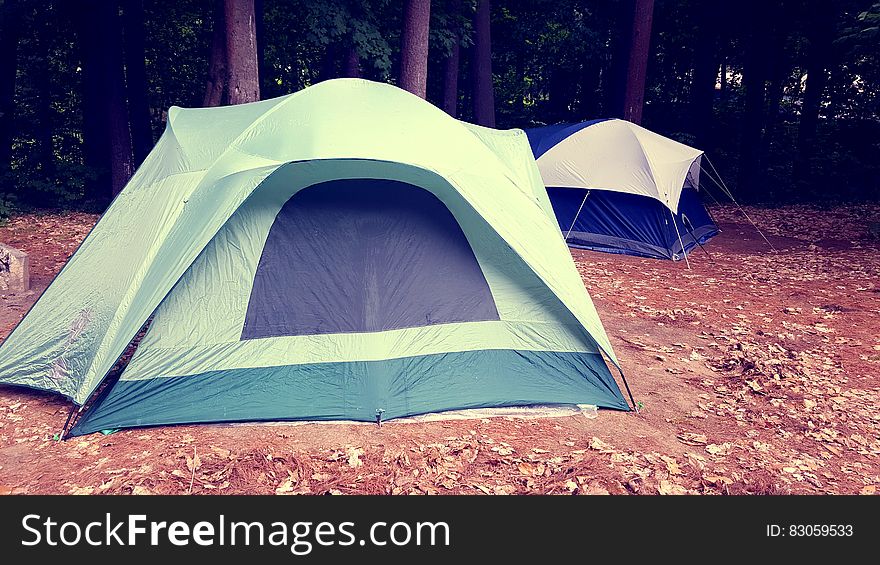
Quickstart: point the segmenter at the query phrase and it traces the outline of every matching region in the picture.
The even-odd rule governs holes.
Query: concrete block
[[[27,254],[14,248],[0,244],[0,292],[11,293],[24,292],[28,291],[30,287],[29,272],[29,259]]]

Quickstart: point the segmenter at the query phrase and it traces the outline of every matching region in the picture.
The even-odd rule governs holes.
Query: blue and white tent
[[[559,224],[569,246],[599,251],[665,259],[680,260],[693,248],[704,243],[720,232],[699,198],[700,166],[703,152],[624,120],[607,119],[526,129],[527,135]]]

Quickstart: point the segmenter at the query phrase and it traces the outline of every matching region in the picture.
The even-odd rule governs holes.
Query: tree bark
[[[256,101],[260,99],[260,92],[256,35],[256,23],[254,9],[254,0],[225,0],[226,54],[228,101],[232,105]]]
[[[257,52],[257,68],[261,95],[271,97],[271,86],[267,88],[267,85],[271,85],[273,82],[270,78],[265,62],[265,41],[264,0],[254,0],[255,37]]]
[[[146,73],[144,35],[144,21],[143,0],[125,0],[123,7],[123,20],[126,79],[126,88],[131,125],[132,144],[135,162],[135,166],[139,166],[147,156],[154,144],[149,107],[147,98],[148,86]]]
[[[551,72],[548,87],[548,95],[549,99],[548,110],[548,116],[550,122],[568,121],[569,115],[569,105],[571,101],[570,96],[572,92],[572,82],[573,78],[569,70],[557,65]]]
[[[34,83],[38,96],[36,103],[36,111],[37,133],[36,137],[37,145],[37,158],[43,178],[48,179],[54,179],[56,169],[53,138],[54,121],[53,119],[50,75],[48,56],[48,50],[43,49],[43,54],[40,60],[41,65],[34,78]]]
[[[343,72],[345,77],[354,78],[361,78],[362,74],[360,66],[360,58],[356,46],[352,43],[347,48]]]
[[[817,12],[811,20],[807,33],[808,44],[806,69],[807,73],[798,128],[798,153],[794,167],[794,179],[800,184],[808,182],[811,175],[812,166],[811,162],[815,154],[815,144],[822,98],[827,81],[827,68],[833,28],[833,11],[829,1],[817,2]]]
[[[598,100],[598,96],[600,85],[600,71],[598,66],[588,61],[581,64],[579,75],[579,112],[582,119],[589,119],[594,118],[599,115]]]
[[[9,168],[11,163],[11,148],[13,132],[13,120],[15,112],[15,92],[17,65],[17,51],[20,29],[20,15],[17,4],[17,0],[6,0],[0,8],[0,53],[4,54],[0,59],[0,174]]]
[[[626,96],[627,79],[633,30],[634,8],[634,0],[621,0],[614,3],[612,8],[616,25],[613,26],[610,41],[611,63],[603,80],[604,102],[604,108],[608,118],[623,118]]]
[[[698,4],[698,27],[693,75],[691,85],[691,107],[692,131],[694,132],[697,146],[710,153],[713,146],[713,105],[719,66],[717,57],[718,49],[714,6],[706,1]]]
[[[427,76],[429,41],[429,29],[431,4],[430,0],[407,0],[405,6],[403,25],[400,73],[400,87],[422,98],[426,97]]]
[[[650,45],[654,0],[636,0],[627,77],[624,107],[624,119],[637,124],[641,123],[643,110],[647,68],[650,51]]]
[[[474,119],[477,124],[489,127],[495,127],[494,93],[491,56],[491,28],[490,21],[491,9],[490,0],[477,0],[477,4],[474,23],[474,40],[472,70]]]
[[[745,105],[742,119],[739,155],[738,191],[745,198],[758,193],[757,181],[760,162],[760,149],[764,119],[765,90],[766,74],[765,54],[767,30],[765,14],[756,14],[750,25],[750,29],[745,38],[746,42],[743,66],[743,82]]]
[[[88,0],[81,3],[76,11],[80,43],[82,47],[83,91],[83,129],[86,163],[105,173],[101,175],[89,195],[99,201],[106,201],[120,192],[134,172],[134,162],[125,89],[125,80],[122,54],[123,46],[118,6],[115,1],[97,0]]]
[[[768,82],[766,92],[766,113],[764,121],[764,130],[761,143],[761,154],[766,156],[770,154],[772,143],[779,125],[779,111],[783,94],[783,86],[790,70],[785,54],[785,42],[789,32],[785,25],[786,19],[781,7],[777,5],[773,9],[773,26],[765,56]]]
[[[458,83],[460,68],[460,44],[461,38],[457,26],[454,35],[454,43],[450,52],[444,61],[444,72],[442,106],[444,111],[453,117],[457,117],[458,105]],[[461,0],[452,0],[449,11],[457,17],[461,14]]]
[[[209,57],[209,66],[205,92],[203,98],[203,106],[212,107],[221,105],[226,102],[226,78],[227,74],[226,65],[226,34],[224,0],[214,0],[213,19],[213,27],[211,49]]]
[[[331,42],[326,45],[321,64],[320,79],[322,80],[329,80],[337,77],[336,63],[339,49],[336,43]]]

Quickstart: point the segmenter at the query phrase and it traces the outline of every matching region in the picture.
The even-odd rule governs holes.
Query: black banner
[[[22,497],[0,497],[0,540],[5,558],[87,558],[98,561],[132,558],[181,558],[187,556],[263,555],[273,562],[296,561],[339,562],[340,558],[381,558],[385,563],[442,557],[471,560],[486,555],[515,562],[570,556],[582,562],[599,555],[619,554],[621,558],[683,555],[694,552],[707,558],[756,557],[767,551],[779,551],[788,556],[815,557],[825,549],[837,557],[867,555],[878,529],[874,497],[328,497]]]

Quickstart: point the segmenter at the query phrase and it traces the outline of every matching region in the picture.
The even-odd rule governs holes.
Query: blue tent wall
[[[584,202],[585,189],[550,187],[548,193],[561,230],[565,234],[571,229],[567,242],[571,247],[654,258],[679,260],[683,257],[681,244],[672,221],[673,215],[661,202],[649,197],[602,190],[592,190]],[[686,187],[682,192],[678,213],[674,216],[685,250],[689,253],[698,243],[703,244],[719,232],[694,189]],[[582,202],[583,206],[573,227],[572,223]]]

